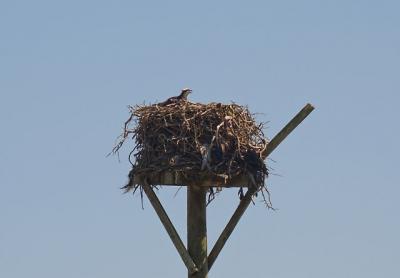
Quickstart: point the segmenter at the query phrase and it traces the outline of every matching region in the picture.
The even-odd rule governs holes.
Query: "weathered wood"
[[[150,184],[154,185],[179,186],[186,186],[189,184],[193,185],[193,182],[186,179],[182,173],[174,171],[163,171],[165,172],[155,173],[150,176],[149,175],[143,176],[138,175],[134,177],[134,184],[144,184],[144,179],[148,180]],[[195,185],[197,186],[204,187],[216,186],[219,187],[248,187],[251,182],[247,176],[243,175],[231,178],[220,176],[212,175],[205,173],[204,176],[200,177]]]
[[[250,203],[253,195],[257,190],[253,188],[249,188],[244,197],[240,202],[237,208],[226,226],[212,249],[208,258],[208,268],[211,269],[211,268],[222,249]],[[270,155],[283,140],[314,110],[314,108],[311,104],[307,104],[269,143],[263,157],[265,158]]]
[[[188,251],[185,247],[175,228],[172,223],[159,200],[155,193],[149,184],[145,182],[146,183],[143,188],[149,200],[156,212],[158,216],[165,228],[174,245],[181,257],[188,270],[189,273],[194,273],[198,271],[198,269],[195,264]]]
[[[208,274],[207,255],[207,238],[206,215],[206,197],[207,189],[203,187],[199,187],[191,185],[187,187],[187,220],[188,252],[195,263],[198,267],[198,272],[188,274],[188,278],[207,278]]]

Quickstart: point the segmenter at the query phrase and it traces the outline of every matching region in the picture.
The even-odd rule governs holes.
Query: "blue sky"
[[[269,164],[274,170],[268,182],[276,212],[265,209],[260,201],[249,208],[210,272],[210,277],[268,277],[275,278],[398,277],[400,253],[399,188],[400,181],[398,168],[400,132],[398,110],[400,82],[400,3],[395,1],[36,1],[1,1],[0,4],[0,185],[0,277],[22,277],[98,278],[105,277],[186,277],[185,268],[149,203],[145,201],[145,210],[141,210],[140,197],[122,194],[119,188],[126,182],[129,169],[126,150],[121,153],[121,163],[116,157],[106,158],[128,114],[127,105],[162,101],[187,86],[194,90],[190,100],[201,102],[237,102],[260,114],[257,120],[269,122],[266,134],[271,138],[307,102],[313,103],[317,109],[272,155]],[[208,228],[210,249],[238,203],[236,190],[225,190],[210,206]],[[158,194],[184,240],[186,230],[185,193],[182,189],[175,198],[176,188],[164,188]]]

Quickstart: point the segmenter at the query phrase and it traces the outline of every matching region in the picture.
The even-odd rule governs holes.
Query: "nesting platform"
[[[308,103],[269,143],[264,137],[261,124],[256,124],[252,116],[246,108],[235,104],[225,105],[219,103],[203,104],[192,103],[186,101],[165,102],[148,106],[130,107],[131,115],[125,123],[124,130],[120,140],[114,149],[116,153],[127,139],[131,138],[135,143],[129,156],[132,168],[129,174],[129,183],[123,188],[127,191],[139,188],[144,191],[171,239],[181,258],[188,270],[188,278],[208,278],[208,273],[240,219],[251,202],[254,195],[265,187],[264,182],[268,172],[264,161],[287,136],[313,111],[314,107]],[[209,253],[207,248],[206,192],[214,187],[248,187],[247,192],[241,199],[235,211]],[[179,186],[187,186],[187,248],[184,244],[153,189],[156,185]]]
[[[252,179],[247,175],[244,174],[230,178],[226,176],[218,175],[220,176],[214,175],[203,174],[198,175],[198,179],[194,180],[186,177],[185,173],[174,171],[164,171],[162,172],[143,175],[135,175],[133,178],[133,184],[143,185],[147,183],[152,185],[175,186],[183,186],[192,185],[202,187],[244,187],[251,187],[253,183]]]
[[[229,104],[215,103],[202,104],[183,100],[170,103],[163,103],[130,107],[130,115],[125,124],[121,138],[114,151],[118,151],[123,144],[132,139],[133,143],[130,159],[132,166],[129,176],[129,183],[123,188],[127,191],[143,186],[146,182],[152,186],[161,185],[195,185],[203,187],[252,187],[261,188],[265,186],[265,182],[268,172],[264,159],[269,140],[263,134],[263,123],[257,123],[247,107],[233,103]]]

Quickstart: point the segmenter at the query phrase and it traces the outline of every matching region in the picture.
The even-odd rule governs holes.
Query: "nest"
[[[128,139],[132,139],[134,143],[129,156],[132,168],[129,174],[129,183],[122,188],[127,191],[141,189],[141,184],[135,183],[134,176],[151,176],[157,173],[168,171],[180,172],[190,181],[212,176],[224,177],[228,180],[243,175],[247,176],[251,182],[250,186],[254,186],[259,191],[268,193],[267,197],[263,194],[265,203],[270,207],[269,193],[265,184],[265,180],[268,175],[268,170],[263,158],[268,142],[263,132],[264,123],[257,124],[253,116],[246,107],[238,105],[234,103],[230,104],[213,103],[205,104],[182,101],[165,105],[161,104],[129,106],[130,116],[125,123],[123,132],[120,136],[117,144],[112,151],[116,154]],[[219,186],[216,191],[211,185],[209,189],[209,201],[213,199],[216,192],[221,191]],[[238,193],[240,197],[244,196],[242,187]]]

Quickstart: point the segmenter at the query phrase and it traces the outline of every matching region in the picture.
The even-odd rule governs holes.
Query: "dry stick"
[[[209,270],[210,270],[215,261],[240,219],[251,202],[253,194],[258,190],[253,187],[249,188],[244,197],[240,202],[237,208],[215,244],[208,257],[208,266]],[[265,152],[263,155],[264,159],[271,154],[280,143],[314,110],[314,108],[311,104],[307,104],[268,144]]]
[[[183,243],[176,230],[164,209],[158,198],[153,190],[150,185],[146,182],[144,182],[143,188],[150,202],[158,215],[158,216],[165,228],[173,243],[181,257],[189,272],[192,274],[198,271],[197,267]]]

